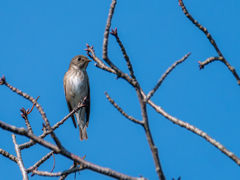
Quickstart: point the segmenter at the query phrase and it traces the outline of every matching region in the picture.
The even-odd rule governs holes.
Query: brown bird
[[[64,91],[69,111],[70,112],[76,107],[78,103],[82,101],[86,96],[89,102],[87,106],[83,107],[75,113],[75,114],[79,128],[80,136],[80,140],[83,141],[84,139],[88,139],[86,128],[87,128],[89,123],[90,109],[90,92],[89,79],[86,70],[88,63],[92,60],[90,60],[86,57],[82,55],[77,55],[71,60],[68,71],[65,73],[63,81],[64,81]],[[75,120],[74,115],[71,116],[75,129],[77,126]]]

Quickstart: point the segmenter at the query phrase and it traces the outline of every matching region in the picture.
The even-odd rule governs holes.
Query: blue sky
[[[169,75],[152,99],[158,105],[170,114],[199,128],[221,143],[240,158],[239,134],[240,122],[239,104],[240,100],[239,86],[235,78],[222,62],[213,62],[200,71],[197,61],[203,61],[209,57],[218,55],[203,33],[192,24],[184,15],[177,1],[119,1],[112,22],[112,28],[117,27],[120,38],[124,44],[133,65],[135,73],[143,89],[147,93],[153,88],[158,80],[168,67],[188,53],[192,53],[190,57]],[[40,96],[39,102],[45,111],[52,126],[68,114],[68,110],[63,91],[63,77],[68,68],[71,58],[79,54],[87,54],[84,50],[87,43],[94,46],[96,54],[101,59],[102,51],[103,35],[111,0],[74,1],[19,1],[9,0],[1,3],[0,10],[0,75],[4,75],[9,83],[34,97]],[[63,145],[70,151],[80,156],[86,155],[86,160],[105,167],[133,176],[141,175],[149,179],[157,179],[151,153],[143,129],[122,116],[108,101],[104,94],[104,90],[130,115],[141,120],[141,114],[135,90],[122,79],[116,80],[114,75],[103,71],[90,63],[87,70],[90,78],[91,94],[91,112],[88,133],[88,141],[80,142],[78,129],[74,129],[71,119],[64,123],[56,132]],[[238,165],[205,140],[189,131],[170,122],[148,106],[148,112],[151,130],[158,149],[163,169],[167,179],[176,178],[200,180],[205,179],[239,179],[240,173]],[[232,0],[228,1],[206,0],[196,1],[184,0],[185,4],[192,16],[208,29],[225,57],[234,68],[240,74],[240,47],[239,24],[237,20],[240,14],[239,10],[240,2]],[[24,121],[20,115],[20,107],[31,108],[31,103],[4,87],[0,86],[0,120],[18,127],[25,127]],[[2,179],[22,179],[21,173],[16,163],[0,156],[0,170]],[[45,148],[38,145],[22,151],[24,165],[28,168],[50,151]],[[129,72],[115,38],[111,36],[109,40],[109,56],[114,63],[125,72]],[[0,147],[15,155],[15,151],[10,132],[0,130],[1,138]],[[33,130],[36,135],[42,134],[41,125],[43,121],[35,108],[29,117]],[[66,170],[72,165],[71,161],[56,154],[56,163],[55,172]],[[77,179],[111,179],[103,175],[85,169]],[[51,158],[38,169],[50,172],[54,160]],[[25,137],[17,136],[17,142],[21,144],[29,140]],[[30,179],[36,180],[45,178],[36,175]],[[73,179],[75,175],[70,175],[67,179]],[[49,137],[45,139],[53,142]]]

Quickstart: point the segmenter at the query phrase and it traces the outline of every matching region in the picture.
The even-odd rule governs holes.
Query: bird
[[[87,98],[88,104],[87,102],[87,106],[85,106],[80,109],[76,112],[75,113],[80,134],[80,139],[81,141],[89,139],[88,138],[87,132],[86,130],[88,126],[89,122],[90,112],[90,90],[88,74],[87,75],[86,69],[90,60],[86,56],[82,55],[78,55],[74,57],[73,57],[70,63],[68,71],[65,74],[63,79],[64,91],[69,111],[70,112],[77,106],[79,102],[82,102],[84,98]],[[76,122],[73,113],[71,116],[75,128],[77,128]]]

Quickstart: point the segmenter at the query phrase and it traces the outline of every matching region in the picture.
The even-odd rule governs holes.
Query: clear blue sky
[[[147,93],[154,87],[157,81],[169,66],[189,52],[193,53],[185,62],[177,67],[167,78],[152,99],[157,104],[173,116],[185,121],[199,128],[221,143],[240,158],[239,134],[240,124],[240,88],[232,74],[222,62],[215,62],[210,64],[200,71],[197,62],[218,55],[203,33],[199,30],[186,18],[178,4],[178,0],[170,1],[141,1],[119,1],[116,8],[112,23],[112,28],[118,27],[119,35],[126,48],[133,65],[135,73],[143,89]],[[34,97],[40,96],[39,102],[45,111],[52,126],[69,113],[65,100],[63,89],[63,77],[68,68],[71,58],[79,54],[85,54],[85,44],[94,45],[97,56],[101,59],[102,51],[103,34],[110,6],[111,0],[101,1],[97,0],[89,1],[32,1],[28,0],[22,1],[9,0],[1,3],[0,12],[0,75],[4,75],[9,83]],[[122,116],[108,101],[104,94],[104,90],[130,115],[141,120],[141,115],[137,97],[134,89],[123,80],[116,80],[115,76],[95,67],[94,63],[90,63],[88,68],[91,90],[91,113],[88,131],[89,141],[80,142],[78,130],[73,125],[70,118],[56,133],[62,143],[68,150],[80,156],[86,155],[86,160],[94,163],[129,175],[136,176],[142,175],[149,179],[157,179],[152,156],[143,129]],[[240,169],[233,161],[205,140],[189,131],[170,122],[148,106],[148,112],[150,124],[155,143],[158,148],[163,169],[167,179],[182,177],[183,180],[224,179],[238,180],[240,176]],[[240,1],[232,0],[228,1],[206,0],[196,1],[184,0],[185,4],[191,14],[204,26],[209,30],[224,55],[231,65],[240,73],[240,60],[239,11]],[[25,127],[24,121],[20,115],[20,107],[31,108],[31,103],[4,87],[0,86],[0,120],[19,127]],[[1,179],[22,179],[21,173],[17,164],[0,155],[0,167]],[[50,151],[36,144],[33,148],[22,151],[24,165],[28,168]],[[119,68],[128,73],[125,61],[115,40],[111,35],[109,42],[109,57]],[[0,147],[15,155],[15,151],[10,132],[1,130]],[[42,134],[41,125],[43,121],[35,108],[29,117],[34,133],[38,135]],[[66,170],[73,164],[70,160],[56,155],[56,163],[55,172]],[[102,180],[111,179],[105,176],[85,169],[77,179],[97,179]],[[39,170],[50,171],[54,160],[50,158]],[[16,140],[19,144],[29,140],[18,135]],[[32,179],[37,180],[46,178],[35,175]],[[75,175],[70,175],[67,179],[73,179]],[[50,138],[46,139],[52,142]]]

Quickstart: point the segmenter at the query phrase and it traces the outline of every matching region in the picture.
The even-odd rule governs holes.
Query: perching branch
[[[57,123],[51,128],[53,130],[49,131],[49,130],[44,132],[43,134],[38,137],[43,138],[44,138],[52,132],[50,131],[53,131],[59,127],[61,125],[73,114],[80,109],[85,106],[84,104],[84,100],[81,104],[81,102],[79,103],[78,104],[71,112],[60,121]],[[28,148],[36,144],[36,142],[30,140],[30,142],[25,143],[21,145],[20,144],[20,149],[23,149]]]
[[[14,126],[9,125],[1,121],[0,122],[0,126],[1,128],[15,133],[30,138],[35,141],[39,144],[49,149],[54,151],[54,153],[60,154],[76,162],[80,163],[83,167],[94,171],[99,173],[104,174],[117,179],[139,180],[141,180],[146,179],[144,178],[137,178],[125,175],[121,173],[111,170],[112,169],[102,167],[89,162],[84,160],[81,158],[69,152],[65,149],[64,148],[60,149],[59,148],[59,147],[48,142],[42,139],[27,131],[26,129],[22,128],[18,128]]]

